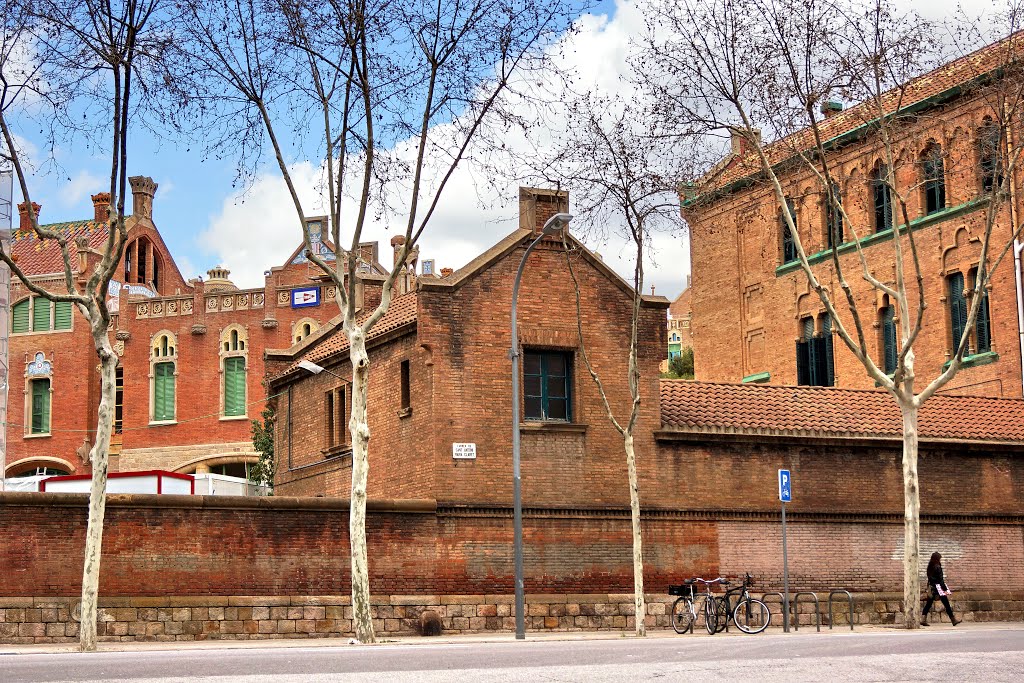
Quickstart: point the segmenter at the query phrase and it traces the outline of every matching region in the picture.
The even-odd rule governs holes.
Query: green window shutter
[[[36,332],[48,331],[51,329],[50,324],[50,314],[51,302],[43,297],[33,297],[33,317],[32,330]]]
[[[154,368],[155,375],[154,386],[154,403],[153,420],[158,421],[175,420],[174,406],[175,402],[175,388],[174,363],[157,363]]]
[[[29,326],[30,298],[25,298],[14,305],[12,311],[12,333],[21,333],[29,331]]]
[[[891,374],[895,372],[898,358],[896,339],[896,328],[894,320],[895,310],[893,306],[889,305],[884,309],[883,318],[884,370],[886,374]]]
[[[32,380],[32,413],[31,434],[44,434],[50,432],[50,381],[46,379]]]
[[[54,307],[54,330],[69,330],[72,326],[72,306],[71,302],[65,302],[55,302]]]
[[[977,347],[976,352],[981,353],[991,351],[991,331],[989,305],[989,298],[987,292],[981,300],[976,320],[976,335]]]
[[[224,416],[240,416],[245,414],[246,373],[245,368],[245,359],[241,357],[231,357],[224,360]]]
[[[967,318],[967,311],[966,300],[964,296],[964,278],[962,273],[955,273],[948,277],[952,338],[952,353],[955,355],[966,326]]]

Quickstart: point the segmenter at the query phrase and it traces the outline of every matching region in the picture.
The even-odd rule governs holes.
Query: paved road
[[[756,636],[702,638],[689,636],[637,639],[451,643],[321,647],[179,649],[160,651],[0,655],[0,681],[140,681],[158,683],[241,681],[245,682],[366,681],[371,683],[479,681],[647,681],[877,681],[1019,681],[1024,670],[1024,630],[974,628],[910,633],[899,631],[849,634],[767,634]]]

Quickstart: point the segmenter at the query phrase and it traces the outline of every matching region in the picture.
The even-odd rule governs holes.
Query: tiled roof
[[[415,322],[417,315],[417,292],[410,292],[393,298],[386,313],[372,328],[367,337],[367,343],[407,324]],[[341,328],[340,316],[331,321],[336,328],[332,334],[319,343],[314,343],[308,352],[298,357],[316,363],[333,356],[346,352],[350,343]],[[373,312],[373,308],[360,313],[357,317],[357,324],[362,324]],[[298,366],[295,362],[282,375]]]
[[[902,433],[902,418],[894,399],[886,392],[835,388],[713,383],[681,380],[661,380],[661,416],[663,429],[685,431],[836,436],[900,437]],[[1024,442],[1024,400],[937,394],[926,401],[919,413],[919,431],[921,438],[1013,442]]]
[[[974,78],[993,71],[1014,60],[1010,57],[1024,51],[1024,32],[1019,32],[908,81],[904,89],[895,88],[882,95],[883,110],[891,114],[897,107],[904,109],[912,107],[953,88],[967,84]],[[856,105],[820,121],[818,125],[823,141],[829,141],[851,132],[866,123],[876,119],[877,106],[870,102]],[[708,176],[703,181],[708,185],[699,190],[706,191],[722,187],[731,182],[760,172],[760,163],[754,152],[741,157],[736,157],[720,165],[720,173]],[[765,146],[765,153],[771,163],[778,163],[792,156],[795,152],[809,149],[814,146],[813,130],[808,127]]]
[[[12,253],[18,266],[28,275],[37,275],[63,272],[64,266],[60,248],[56,240],[40,240],[34,231],[17,229],[12,235]],[[69,236],[69,252],[73,259],[77,253],[74,241],[81,236],[87,236],[91,247],[100,250],[104,248],[107,237],[107,225],[90,220],[83,220],[43,225],[45,229],[61,232]]]

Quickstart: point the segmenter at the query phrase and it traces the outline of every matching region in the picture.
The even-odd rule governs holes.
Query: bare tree
[[[630,398],[627,411],[610,401],[601,374],[588,355],[582,320],[580,287],[573,262],[580,257],[562,232],[568,270],[574,285],[577,314],[577,330],[582,359],[597,389],[610,423],[622,437],[630,498],[633,550],[635,629],[637,636],[646,636],[640,491],[637,473],[634,436],[642,401],[642,386],[638,352],[643,325],[641,306],[643,298],[645,254],[650,251],[652,232],[681,224],[673,176],[667,169],[677,160],[651,129],[636,130],[637,122],[647,118],[638,106],[621,98],[589,94],[577,97],[568,103],[564,131],[554,137],[559,141],[553,150],[532,149],[520,162],[538,167],[529,174],[568,189],[574,200],[577,223],[584,226],[581,236],[606,237],[610,232],[630,243],[634,261],[630,331],[626,377]]]
[[[796,262],[827,312],[833,329],[874,382],[892,395],[903,417],[904,553],[904,618],[907,628],[918,627],[920,603],[918,445],[918,414],[922,405],[960,371],[995,270],[1022,230],[1004,210],[1021,150],[1014,134],[1020,127],[1022,83],[1018,65],[1017,10],[1007,13],[1010,37],[979,57],[954,63],[951,75],[966,96],[984,101],[989,123],[981,144],[988,163],[984,218],[974,235],[981,247],[970,299],[949,363],[920,389],[916,384],[915,349],[926,330],[928,286],[912,219],[930,192],[939,193],[952,163],[965,162],[929,142],[930,131],[945,116],[922,107],[922,81],[912,79],[941,58],[936,28],[915,15],[899,13],[882,0],[718,0],[660,4],[653,20],[646,55],[654,66],[646,84],[663,105],[662,115],[692,130],[729,132],[743,148],[688,190],[688,203],[697,209],[734,181],[761,183],[769,189],[782,223],[783,260]],[[872,187],[876,211],[857,212],[842,201],[844,144],[882,160]],[[865,311],[883,295],[894,307],[899,339],[899,355],[889,359],[873,357]],[[809,260],[807,247],[812,238],[798,226],[791,203],[808,183],[810,196],[819,197],[827,226],[826,259]],[[881,274],[865,252],[862,237],[891,228],[892,277]],[[835,120],[823,117],[828,102],[833,98],[860,103]],[[850,259],[840,258],[842,242],[853,244]],[[1012,225],[1010,241],[998,228],[1007,221]]]
[[[114,417],[116,356],[110,338],[109,285],[121,259],[127,234],[124,211],[127,175],[128,133],[131,119],[154,94],[146,76],[168,40],[166,28],[156,25],[157,0],[131,0],[121,3],[73,0],[14,1],[5,2],[3,40],[0,49],[0,130],[3,136],[2,154],[14,171],[36,239],[59,246],[63,267],[63,281],[56,291],[44,288],[23,271],[9,253],[0,251],[0,258],[31,293],[51,301],[73,303],[88,324],[101,369],[101,387],[95,439],[89,453],[92,469],[80,612],[80,646],[83,651],[95,651],[98,590],[108,465],[108,449]],[[83,241],[71,244],[71,234],[41,226],[32,200],[31,175],[16,129],[27,118],[42,121],[51,147],[58,136],[92,132],[111,158],[106,242],[91,269],[86,268],[89,245]],[[90,112],[98,123],[86,127],[74,120]]]
[[[395,263],[404,265],[418,242],[456,168],[466,159],[484,122],[516,120],[504,99],[528,84],[530,74],[550,67],[543,53],[549,35],[566,27],[569,7],[563,0],[478,0],[426,3],[415,0],[330,0],[324,3],[301,0],[183,2],[190,37],[180,45],[189,82],[197,87],[181,99],[197,117],[192,121],[218,130],[213,149],[220,154],[235,153],[251,169],[257,167],[259,151],[268,143],[276,166],[288,188],[309,257],[335,285],[353,371],[350,428],[353,440],[350,534],[352,595],[356,637],[362,642],[373,642],[365,529],[368,465],[367,391],[370,367],[365,338],[387,311],[403,267],[396,267],[385,279],[380,305],[361,311],[356,295],[359,243],[375,218],[394,218],[403,224],[405,239]],[[314,252],[306,219],[310,208],[303,204],[291,162],[307,156],[318,160],[322,173],[320,194],[330,219],[331,256]],[[288,130],[295,131],[294,152],[287,150]]]

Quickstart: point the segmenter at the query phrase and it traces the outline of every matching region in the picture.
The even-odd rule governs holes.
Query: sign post
[[[788,572],[787,542],[786,533],[786,503],[792,500],[792,486],[790,470],[778,469],[779,497],[781,503],[782,540],[784,596],[783,603],[783,626],[784,632],[789,633],[789,595]]]

